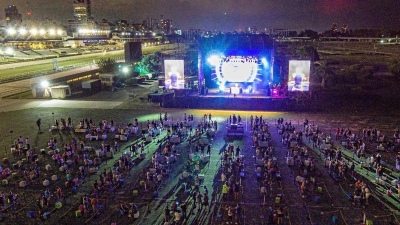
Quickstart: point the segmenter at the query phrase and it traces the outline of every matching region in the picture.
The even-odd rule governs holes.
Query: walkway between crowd
[[[308,224],[309,220],[306,207],[307,205],[300,193],[300,189],[299,184],[296,180],[297,174],[296,176],[293,170],[295,168],[291,166],[286,162],[287,156],[289,151],[286,144],[281,141],[282,139],[277,126],[274,121],[270,121],[270,127],[271,141],[274,151],[274,155],[277,159],[281,176],[282,178],[278,183],[273,186],[273,189],[275,189],[274,194],[281,192],[282,194],[282,198],[283,210],[286,217],[285,224]]]

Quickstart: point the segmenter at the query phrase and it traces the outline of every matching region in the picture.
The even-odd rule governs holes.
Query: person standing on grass
[[[227,200],[228,196],[229,187],[227,183],[225,182],[222,187],[222,196],[224,200]]]
[[[185,201],[183,201],[180,206],[182,213],[182,219],[187,219],[187,207]]]
[[[41,119],[39,118],[36,122],[36,124],[38,128],[38,131],[40,134],[41,130]]]
[[[283,210],[281,206],[279,209],[278,207],[277,214],[277,224],[281,224],[283,223],[283,219],[284,215],[283,214]]]
[[[240,223],[239,222],[241,218],[241,210],[242,212],[241,207],[238,203],[235,208],[236,211],[235,216],[236,223]]]
[[[198,191],[196,194],[196,201],[199,207],[199,210],[202,210],[202,201],[203,197],[201,193]]]
[[[240,150],[239,146],[237,146],[235,154],[235,158],[239,158],[241,150]]]
[[[61,201],[62,193],[62,191],[60,187],[56,187],[56,193],[58,202],[59,201]]]
[[[169,222],[170,220],[170,215],[171,211],[168,206],[168,204],[164,210],[165,218],[165,222]]]
[[[27,149],[30,150],[30,142],[29,138],[26,138],[25,142],[26,146]]]
[[[98,201],[96,197],[92,197],[90,201],[91,201],[92,209],[94,212],[97,212],[98,208],[97,209],[98,205]]]
[[[369,203],[369,199],[371,195],[371,193],[369,189],[365,184],[363,187],[363,191],[365,195],[365,202],[367,206]]]
[[[143,153],[145,149],[145,143],[142,143],[141,146],[141,153]]]
[[[209,155],[211,154],[211,146],[210,143],[207,147],[207,151],[206,154]]]
[[[228,217],[228,221],[231,225],[233,223],[233,219],[234,209],[230,206],[229,206],[225,209],[227,210]]]
[[[240,186],[239,182],[237,180],[234,184],[234,198],[235,200],[239,200]]]
[[[206,209],[209,205],[209,199],[207,193],[204,193],[203,198],[203,205]]]
[[[400,183],[399,181],[397,185],[398,193],[398,197],[400,200]]]
[[[179,211],[175,211],[174,214],[174,219],[175,225],[180,225],[181,223],[181,215]]]

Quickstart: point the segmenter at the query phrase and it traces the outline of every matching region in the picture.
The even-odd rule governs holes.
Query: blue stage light
[[[207,61],[210,65],[215,66],[216,66],[220,63],[221,59],[221,57],[217,55],[213,55],[209,57],[208,57]]]
[[[268,60],[267,62],[266,58],[262,58],[261,61],[264,67],[268,67]]]

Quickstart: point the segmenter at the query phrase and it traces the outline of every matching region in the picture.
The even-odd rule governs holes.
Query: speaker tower
[[[125,62],[127,63],[131,63],[136,61],[140,61],[142,57],[142,49],[141,42],[126,42],[124,46],[125,52]]]

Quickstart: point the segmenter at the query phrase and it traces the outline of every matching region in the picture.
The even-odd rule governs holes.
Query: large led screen
[[[248,56],[229,56],[227,57],[221,57],[210,60],[218,61],[213,63],[215,67],[215,73],[219,81],[224,83],[229,82],[239,83],[246,82],[253,82],[258,74],[258,60],[256,57]]]
[[[310,61],[308,60],[290,60],[289,63],[288,87],[288,91],[292,92],[293,91],[300,91],[302,92],[309,91],[310,82],[309,77],[310,79]]]
[[[165,78],[165,88],[168,89],[184,89],[184,60],[164,60]]]

